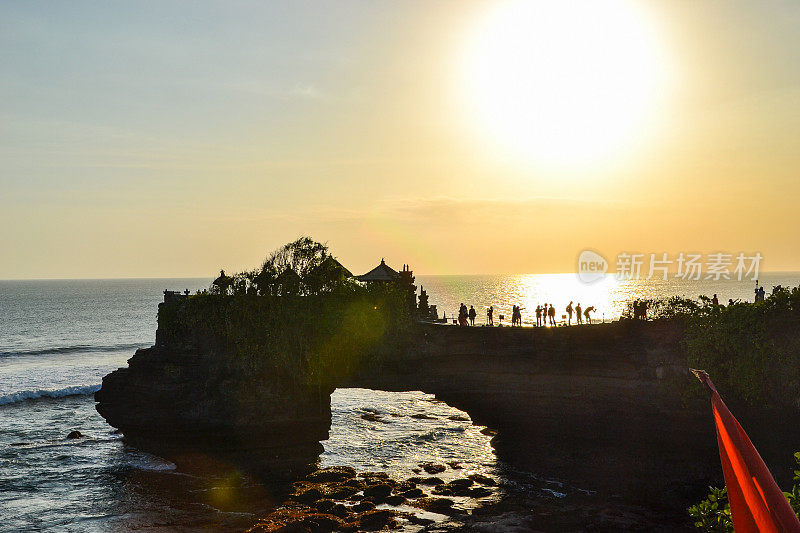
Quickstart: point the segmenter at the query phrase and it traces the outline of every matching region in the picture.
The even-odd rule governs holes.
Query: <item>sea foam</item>
[[[84,395],[92,394],[101,388],[101,384],[92,384],[94,385],[73,386],[60,389],[51,390],[45,389],[19,391],[3,395],[0,395],[0,405],[3,405],[42,398],[57,398],[69,396]]]

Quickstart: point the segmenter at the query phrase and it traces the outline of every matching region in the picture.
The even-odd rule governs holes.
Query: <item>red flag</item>
[[[725,405],[707,374],[703,371],[691,370],[712,392],[712,404],[721,461],[729,499],[734,528],[737,533],[762,532],[800,532],[800,522],[757,451],[741,426]]]

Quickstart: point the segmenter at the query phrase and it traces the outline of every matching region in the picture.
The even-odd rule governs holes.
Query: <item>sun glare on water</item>
[[[484,137],[539,164],[554,166],[583,166],[622,156],[639,145],[653,128],[669,79],[669,71],[658,31],[640,5],[623,0],[536,1],[524,0],[491,5],[469,34],[463,73],[471,115],[478,119],[477,127]]]

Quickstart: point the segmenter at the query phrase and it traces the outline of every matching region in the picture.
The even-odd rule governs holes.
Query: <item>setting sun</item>
[[[482,13],[468,38],[468,51],[465,56],[463,84],[483,142],[488,138],[501,146],[523,155],[526,159],[548,166],[579,166],[619,157],[642,141],[653,128],[669,79],[669,70],[656,29],[638,6],[626,1],[537,2],[517,1],[491,6],[487,13]]]

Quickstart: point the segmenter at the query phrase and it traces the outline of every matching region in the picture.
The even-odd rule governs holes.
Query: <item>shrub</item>
[[[711,533],[730,533],[734,532],[730,506],[726,488],[709,487],[710,491],[708,497],[697,504],[688,508],[688,513],[693,520],[695,528]],[[796,514],[800,515],[800,452],[795,452],[794,457],[799,469],[794,471],[793,485],[790,491],[784,493]]]

